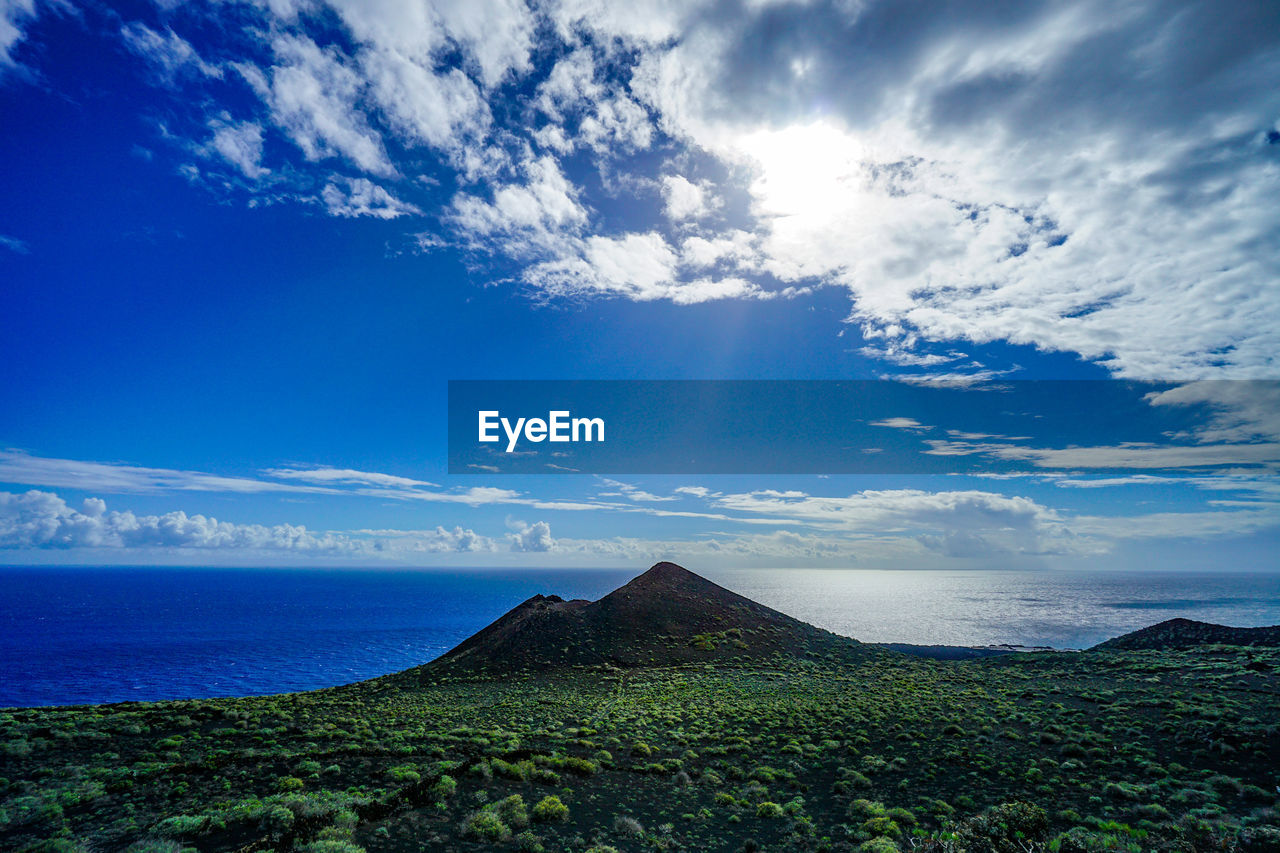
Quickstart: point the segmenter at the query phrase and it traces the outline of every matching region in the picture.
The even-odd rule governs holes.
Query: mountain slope
[[[1213,644],[1241,646],[1280,646],[1280,626],[1244,628],[1226,626],[1180,618],[1175,618],[1106,641],[1093,648],[1103,650],[1124,650],[1182,648]]]
[[[807,624],[730,591],[675,564],[664,561],[596,602],[538,595],[528,599],[432,663],[409,672],[428,674],[493,674],[576,666],[609,665],[620,667],[663,666],[702,662],[761,661],[779,656],[828,655],[857,658],[875,653],[852,638],[842,637]]]

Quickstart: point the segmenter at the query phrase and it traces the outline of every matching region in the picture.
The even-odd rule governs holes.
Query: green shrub
[[[758,803],[756,814],[757,818],[772,819],[782,818],[785,814],[783,808],[776,803],[768,801]]]
[[[529,818],[525,802],[520,794],[513,794],[496,803],[492,807],[501,820],[511,827],[516,828],[522,828],[528,825]]]
[[[171,838],[201,834],[209,827],[209,817],[202,815],[177,815],[160,821],[156,827],[156,832],[163,837]]]
[[[473,837],[491,841],[499,841],[508,839],[511,834],[511,830],[491,808],[487,807],[479,811],[474,812],[465,819],[462,826],[462,834],[469,837]]]
[[[982,814],[963,822],[956,833],[971,846],[989,850],[995,853],[1021,853],[1027,849],[1027,845],[1044,841],[1049,827],[1048,816],[1044,809],[1036,805],[1019,801],[1015,801],[990,808]]]
[[[297,777],[291,776],[277,778],[276,786],[277,790],[284,792],[298,791],[304,788],[305,784],[303,780]]]
[[[644,829],[642,824],[638,820],[631,816],[619,815],[614,819],[614,830],[623,835],[635,838],[644,836]]]
[[[435,799],[439,801],[445,800],[453,796],[457,789],[457,781],[447,774],[443,774],[432,787],[431,792]]]
[[[529,830],[525,830],[517,835],[513,838],[516,849],[528,853],[544,853],[545,848],[539,837]]]
[[[546,796],[535,805],[532,811],[532,816],[535,821],[545,823],[567,821],[569,814],[569,808],[556,796]]]
[[[882,836],[892,838],[897,838],[901,837],[901,830],[897,823],[887,816],[869,818],[862,825],[862,829],[866,832],[874,836]]]
[[[324,839],[312,842],[300,848],[300,853],[366,853],[365,848],[347,840],[333,839]]]
[[[530,775],[530,780],[537,783],[552,786],[560,784],[561,778],[559,774],[549,769],[548,768],[534,768]]]
[[[859,853],[900,853],[897,844],[887,838],[881,837],[877,837],[866,841],[859,845],[856,849]]]

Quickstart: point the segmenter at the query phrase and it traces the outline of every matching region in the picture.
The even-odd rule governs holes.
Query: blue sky
[[[1273,567],[1280,521],[1274,463],[1280,430],[1275,386],[1196,381],[1277,378],[1280,314],[1280,13],[1273,3],[842,3],[356,2],[90,3],[0,0],[0,365],[0,561],[89,563],[639,566],[667,556],[694,565],[925,567]],[[882,379],[987,381],[1047,379],[1160,379],[1201,415],[1194,428],[1162,437],[1154,467],[1114,434],[1092,442],[1087,428],[1000,452],[1040,461],[1005,476],[448,476],[446,454],[448,379]],[[903,429],[922,440],[956,441],[942,420]]]

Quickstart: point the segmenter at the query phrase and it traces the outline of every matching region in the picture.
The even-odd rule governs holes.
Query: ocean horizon
[[[34,706],[260,695],[318,689],[368,679],[429,662],[528,597],[540,593],[595,600],[641,572],[633,569],[364,569],[15,566],[0,568],[0,707]],[[1002,644],[1078,649],[1176,616],[1249,628],[1280,623],[1280,573],[1117,571],[903,571],[787,568],[700,571],[723,586],[804,621],[862,641],[971,646]]]

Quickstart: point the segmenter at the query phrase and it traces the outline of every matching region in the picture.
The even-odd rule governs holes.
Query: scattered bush
[[[557,796],[546,796],[535,805],[532,811],[532,817],[536,821],[545,823],[567,821],[569,814],[569,809]]]

